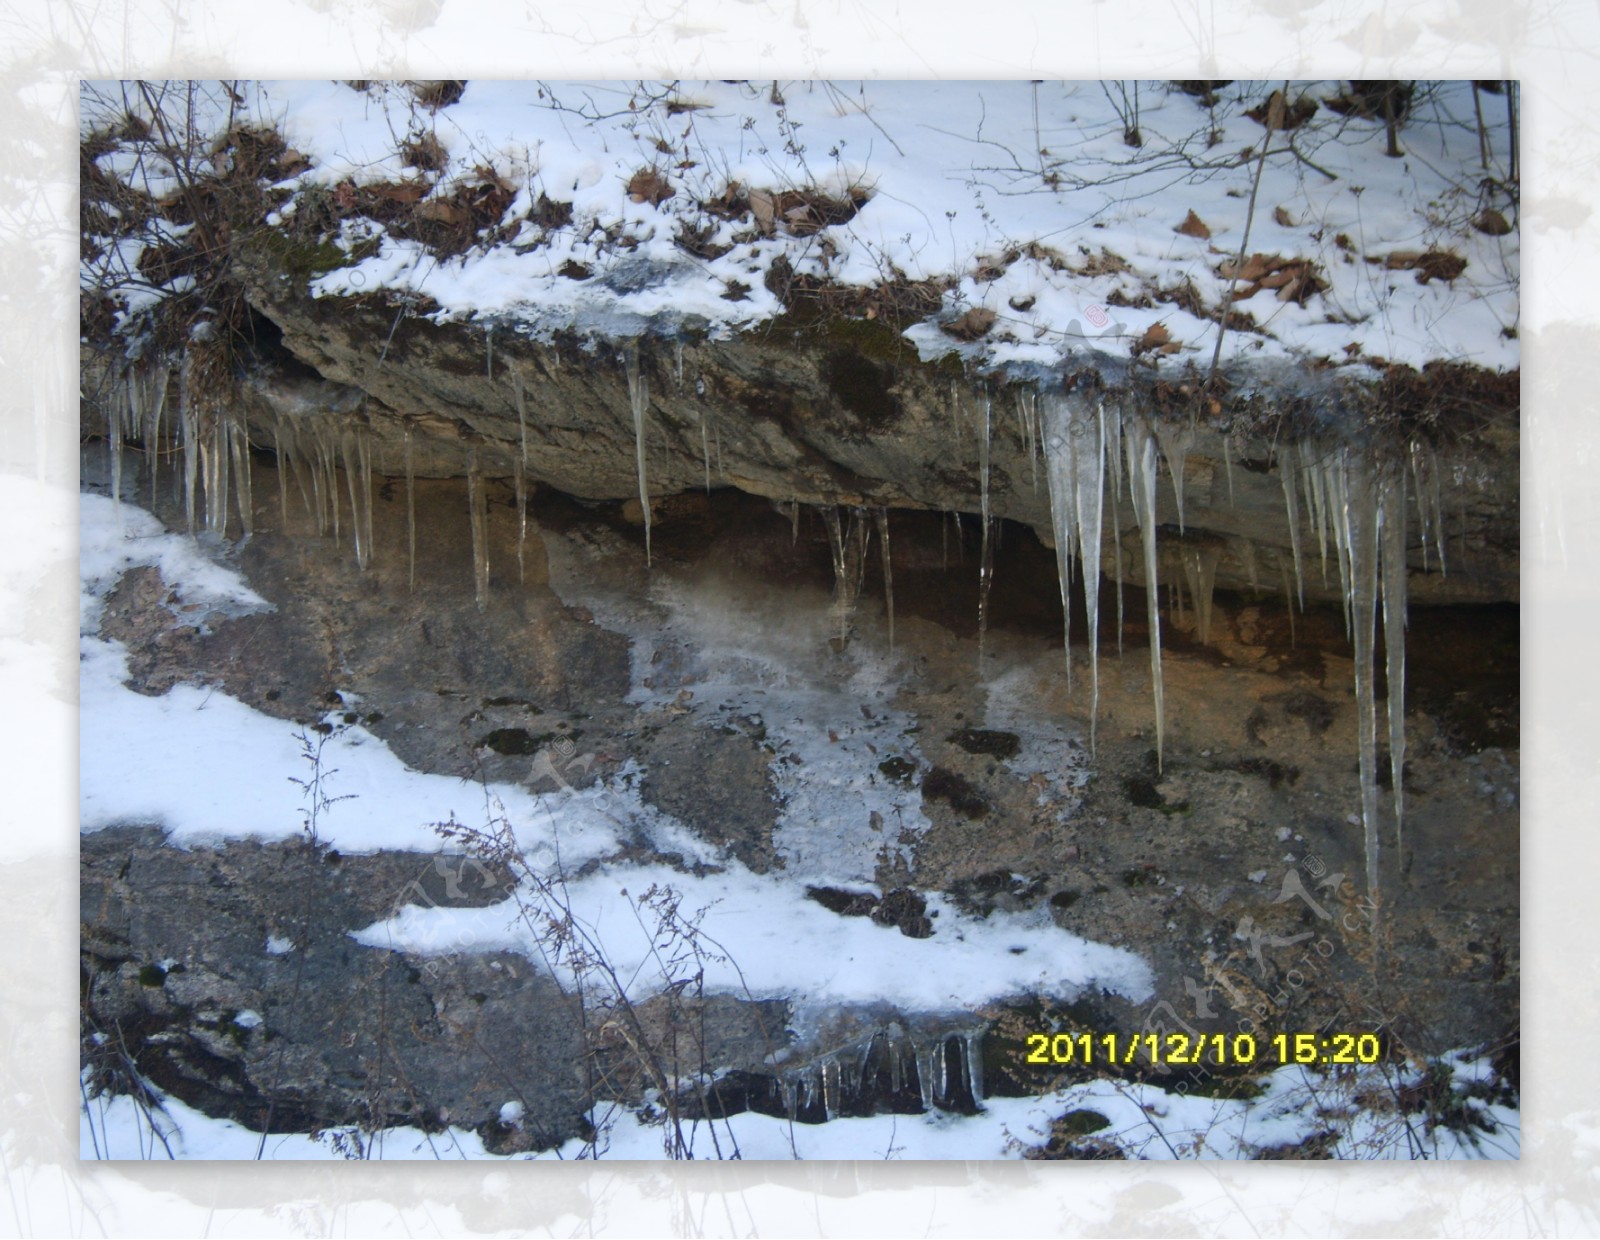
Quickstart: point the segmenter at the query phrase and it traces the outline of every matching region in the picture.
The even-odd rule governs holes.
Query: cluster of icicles
[[[1161,645],[1160,586],[1166,584],[1171,613],[1181,619],[1186,591],[1198,639],[1208,641],[1216,567],[1226,540],[1185,535],[1184,463],[1196,440],[1194,425],[1155,421],[1127,400],[1097,393],[1040,394],[1025,388],[1015,392],[1016,437],[1031,463],[1033,487],[1047,486],[1062,602],[1068,684],[1072,675],[1070,590],[1075,572],[1081,575],[1088,625],[1091,747],[1099,701],[1098,629],[1103,552],[1109,547],[1117,598],[1119,654],[1123,624],[1121,511],[1129,503],[1139,534],[1146,594],[1157,757],[1163,755],[1165,722]],[[1379,854],[1378,737],[1376,706],[1376,629],[1381,613],[1387,674],[1387,732],[1397,841],[1403,825],[1404,667],[1409,492],[1414,497],[1425,569],[1432,546],[1443,571],[1445,551],[1438,464],[1429,448],[1414,443],[1404,459],[1306,440],[1276,448],[1292,563],[1294,600],[1303,610],[1307,552],[1314,540],[1324,584],[1336,565],[1347,633],[1354,647],[1362,811],[1368,890],[1377,899]],[[237,407],[205,400],[184,365],[175,386],[168,367],[130,368],[107,414],[114,498],[121,492],[123,444],[136,439],[146,445],[153,490],[156,459],[180,456],[184,502],[190,529],[225,535],[231,499],[244,537],[253,531],[248,429]],[[341,536],[342,491],[346,492],[356,561],[364,569],[372,556],[372,457],[366,426],[337,413],[298,413],[272,421],[282,512],[289,512],[291,480],[318,535]],[[888,510],[830,504],[819,507],[833,555],[836,644],[843,648],[860,598],[871,537],[879,536],[890,646],[895,624]],[[995,426],[993,398],[986,390],[952,390],[953,416],[971,425],[978,465],[981,531],[979,619],[980,647],[986,627],[999,522],[990,509],[990,459]],[[648,386],[635,349],[624,355],[647,557],[650,552],[651,508],[647,471]],[[479,448],[473,448],[467,473],[476,601],[484,609],[489,589],[486,482]],[[519,569],[526,532],[527,408],[521,373],[505,364],[511,380],[520,441],[492,458],[510,457],[519,519]],[[1162,459],[1172,486],[1180,536],[1175,547],[1158,547],[1157,478]],[[410,582],[415,587],[415,481],[409,428],[403,440]],[[1245,539],[1231,543],[1255,586],[1257,548]],[[702,418],[707,490],[712,480],[712,443]],[[1286,597],[1290,593],[1289,564],[1277,563]],[[179,391],[175,417],[165,412],[171,386]],[[802,505],[789,506],[797,534]],[[1232,463],[1224,442],[1231,496]]]
[[[974,1111],[984,1099],[982,1042],[987,1026],[934,1033],[912,1034],[895,1021],[853,1044],[812,1058],[804,1066],[781,1072],[776,1079],[778,1100],[786,1117],[806,1122],[826,1122],[842,1115],[884,1112]]]

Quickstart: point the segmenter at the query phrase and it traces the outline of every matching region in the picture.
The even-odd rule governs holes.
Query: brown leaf
[[[764,190],[752,189],[748,196],[750,207],[759,228],[764,234],[769,235],[774,231],[775,217],[775,205],[772,196]]]
[[[977,340],[989,332],[997,320],[995,311],[980,307],[972,307],[955,320],[941,324],[942,331],[958,340],[969,341]]]
[[[1250,256],[1241,267],[1235,258],[1218,265],[1218,274],[1225,278],[1256,282],[1285,264],[1279,256],[1257,253]]]
[[[467,210],[453,202],[444,200],[434,200],[422,203],[417,208],[415,214],[418,219],[434,221],[453,226],[464,224],[469,219]]]
[[[1509,234],[1512,230],[1512,226],[1501,212],[1493,208],[1485,208],[1472,221],[1475,229],[1482,233],[1493,236],[1500,236]]]
[[[1174,231],[1184,235],[1208,241],[1213,233],[1191,208],[1182,222],[1174,227]]]
[[[1135,357],[1151,350],[1158,350],[1164,353],[1175,352],[1179,346],[1171,340],[1170,333],[1163,323],[1157,322],[1150,325],[1135,344],[1133,350]]]
[[[1281,90],[1275,90],[1266,102],[1246,112],[1247,116],[1271,130],[1293,130],[1305,123],[1317,111],[1318,103],[1307,95],[1303,95],[1293,103],[1289,103]]]
[[[426,183],[418,181],[406,181],[371,185],[364,188],[368,195],[399,203],[417,203],[431,187]]]
[[[675,191],[658,170],[651,168],[641,168],[633,174],[627,185],[627,191],[631,200],[636,203],[650,202],[654,206],[674,196]]]
[[[1279,205],[1274,208],[1273,215],[1273,219],[1279,226],[1287,228],[1292,228],[1296,226],[1292,217],[1289,213],[1283,206]]]

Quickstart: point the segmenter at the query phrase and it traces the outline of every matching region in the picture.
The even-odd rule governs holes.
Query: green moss
[[[273,267],[298,285],[305,285],[329,272],[356,264],[377,252],[379,244],[376,238],[363,239],[347,251],[327,238],[300,238],[277,230],[267,230],[258,236],[257,241]]]
[[[158,964],[149,964],[140,969],[138,976],[140,983],[146,987],[157,988],[163,986],[168,971]]]

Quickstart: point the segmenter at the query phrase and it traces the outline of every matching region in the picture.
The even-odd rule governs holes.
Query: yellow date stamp
[[[1073,1066],[1083,1068],[1113,1068],[1145,1065],[1214,1068],[1274,1068],[1290,1064],[1313,1066],[1371,1065],[1384,1059],[1384,1040],[1377,1032],[1286,1032],[1260,1037],[1251,1033],[1130,1033],[1080,1031],[1025,1034],[1024,1063],[1036,1066]]]

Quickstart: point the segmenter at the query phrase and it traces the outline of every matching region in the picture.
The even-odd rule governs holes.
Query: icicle
[[[1304,610],[1303,574],[1298,503],[1298,481],[1296,477],[1296,452],[1291,448],[1285,448],[1279,455],[1279,465],[1280,479],[1285,500],[1286,519],[1289,530],[1299,605]]]
[[[1428,571],[1430,550],[1429,545],[1430,530],[1428,509],[1425,503],[1419,465],[1421,444],[1416,441],[1411,441],[1408,446],[1408,466],[1411,478],[1411,491],[1415,498],[1424,574]]]
[[[982,1060],[982,1041],[985,1031],[982,1028],[962,1034],[965,1046],[966,1072],[974,1104],[981,1104],[984,1098],[984,1084]]]
[[[1070,644],[1071,613],[1070,598],[1070,562],[1075,510],[1075,474],[1072,457],[1070,415],[1064,399],[1053,397],[1046,401],[1043,426],[1053,534],[1058,573],[1058,583],[1063,612],[1063,650],[1068,688],[1070,693],[1072,676]]]
[[[332,533],[336,543],[340,536],[340,513],[335,444],[331,431],[325,422],[316,426],[315,444],[319,469],[321,474],[321,491],[327,511],[331,519]]]
[[[363,505],[361,517],[363,539],[369,562],[373,551],[372,464],[370,435],[366,427],[358,429],[357,440],[358,463],[361,474],[361,491],[363,499]]]
[[[988,396],[984,395],[981,400],[982,414],[978,432],[979,437],[978,444],[980,471],[980,510],[986,528],[990,519],[989,496],[991,431],[991,403]]]
[[[146,416],[144,439],[146,445],[152,508],[154,506],[161,453],[160,442],[161,423],[167,397],[169,371],[163,366],[155,369],[151,384],[155,389],[152,399],[145,400]]]
[[[133,390],[133,378],[130,371],[124,371],[114,386],[112,395],[106,406],[106,430],[109,447],[112,497],[115,511],[120,522],[120,500],[124,411],[134,401]]]
[[[1374,671],[1376,609],[1379,574],[1379,503],[1370,465],[1358,460],[1345,470],[1346,502],[1350,572],[1348,596],[1352,619],[1358,724],[1360,780],[1367,883],[1370,898],[1377,904],[1379,892],[1379,834]]]
[[[1124,632],[1124,608],[1123,549],[1121,533],[1119,501],[1123,486],[1123,463],[1122,458],[1123,416],[1119,410],[1117,415],[1101,421],[1107,467],[1111,476],[1111,486],[1113,547],[1117,602],[1117,644],[1119,660],[1123,654]]]
[[[486,377],[491,383],[493,380],[493,328],[491,324],[485,324],[484,330],[486,345]]]
[[[836,1059],[830,1055],[821,1064],[821,1087],[825,1120],[832,1120],[837,1117],[840,1107],[840,1070]]]
[[[889,647],[892,654],[894,647],[894,603],[889,526],[886,507],[879,507],[874,510],[875,523],[879,534],[884,583],[889,641]]]
[[[797,497],[790,501],[791,546],[797,546],[801,514],[801,506]]]
[[[627,381],[635,431],[637,467],[639,492],[643,515],[648,566],[651,562],[651,510],[646,478],[646,460],[644,416],[648,401],[648,384],[639,367],[638,347],[635,343],[627,353],[626,367]]]
[[[408,586],[411,591],[415,592],[416,566],[415,481],[411,425],[406,423],[403,434],[408,547]]]
[[[1384,470],[1379,483],[1381,576],[1383,599],[1383,620],[1386,652],[1387,704],[1391,770],[1395,813],[1397,855],[1403,856],[1403,772],[1405,756],[1405,710],[1404,705],[1407,562],[1405,474],[1403,467]]]
[[[1229,493],[1230,506],[1236,506],[1236,501],[1231,456],[1231,434],[1224,434],[1222,438],[1222,442],[1226,476]]]
[[[1332,537],[1337,555],[1346,637],[1350,639],[1352,631],[1352,596],[1350,551],[1351,539],[1348,488],[1343,453],[1329,453],[1323,464],[1324,495]]]
[[[1180,550],[1182,570],[1195,616],[1197,640],[1203,645],[1209,644],[1214,592],[1215,575],[1218,558],[1217,549],[1210,547],[1185,546]]]
[[[1191,423],[1176,424],[1161,422],[1155,426],[1155,435],[1170,471],[1174,490],[1180,534],[1184,530],[1184,478],[1186,457],[1194,442],[1195,430]]]
[[[847,526],[842,524],[837,505],[826,505],[822,510],[830,541],[835,577],[835,592],[832,608],[838,629],[837,638],[838,648],[842,651],[848,642],[863,575],[868,528],[862,510],[853,510]]]
[[[1155,496],[1156,490],[1156,443],[1143,417],[1134,414],[1124,424],[1124,441],[1136,519],[1140,529],[1144,552],[1150,649],[1158,764],[1160,771],[1164,752],[1164,688],[1162,676],[1158,591],[1159,579],[1156,540]]]
[[[720,427],[713,427],[713,440],[715,452],[717,473],[719,477],[725,477],[725,471],[723,465],[720,443]]]
[[[1429,468],[1430,512],[1430,524],[1435,533],[1437,551],[1441,575],[1447,576],[1447,565],[1445,553],[1445,538],[1440,481],[1440,473],[1436,454],[1431,447],[1428,451]]]
[[[979,582],[978,636],[980,667],[981,671],[986,639],[988,607],[992,585],[994,541],[992,535],[992,521],[986,517],[982,519],[982,531],[980,547]]]
[[[1299,446],[1301,471],[1306,483],[1309,499],[1308,506],[1317,535],[1321,567],[1321,579],[1323,586],[1327,587],[1327,546],[1330,518],[1325,471],[1315,458],[1313,444],[1303,440]]]
[[[1073,486],[1080,561],[1086,602],[1091,674],[1091,699],[1090,730],[1091,754],[1095,751],[1099,693],[1098,678],[1098,613],[1103,512],[1105,415],[1103,402],[1097,400],[1093,420],[1086,409],[1079,408],[1069,431],[1074,471]]]
[[[517,553],[519,576],[519,584],[525,583],[524,555],[527,531],[526,494],[523,460],[516,456],[513,460],[513,472],[515,499],[518,514],[519,532]]]
[[[520,367],[512,366],[511,371],[515,404],[518,416],[520,453],[521,464],[525,470],[528,462],[527,420],[524,385]]]
[[[474,563],[475,600],[480,613],[486,609],[489,585],[490,569],[488,553],[486,496],[477,451],[473,449],[470,457],[468,479],[469,501]]]
[[[188,532],[194,535],[196,516],[196,488],[200,446],[198,411],[195,406],[193,376],[193,362],[190,352],[185,350],[179,381],[179,414],[184,463],[183,471],[185,512]]]
[[[247,424],[242,413],[232,415],[228,429],[228,435],[234,480],[234,491],[241,524],[241,538],[248,541],[253,535],[253,492],[250,449]]]
[[[924,1110],[930,1112],[935,1109],[937,1098],[934,1083],[935,1057],[937,1053],[937,1043],[931,1048],[919,1050],[917,1056],[918,1077],[922,1103]]]
[[[1024,448],[1031,467],[1033,492],[1037,495],[1038,477],[1037,447],[1034,430],[1033,408],[1035,397],[1033,391],[1020,387],[1016,392],[1018,417],[1021,428]]]
[[[700,415],[700,425],[702,436],[702,441],[705,481],[705,491],[708,496],[711,489],[711,456],[706,419],[703,410]]]
[[[359,431],[348,431],[340,438],[347,488],[350,496],[352,517],[352,534],[358,567],[364,570],[367,566],[370,558],[370,519],[363,509],[363,492],[360,450],[356,443]]]
[[[674,339],[675,373],[676,386],[681,391],[684,381],[684,344],[681,338]]]

